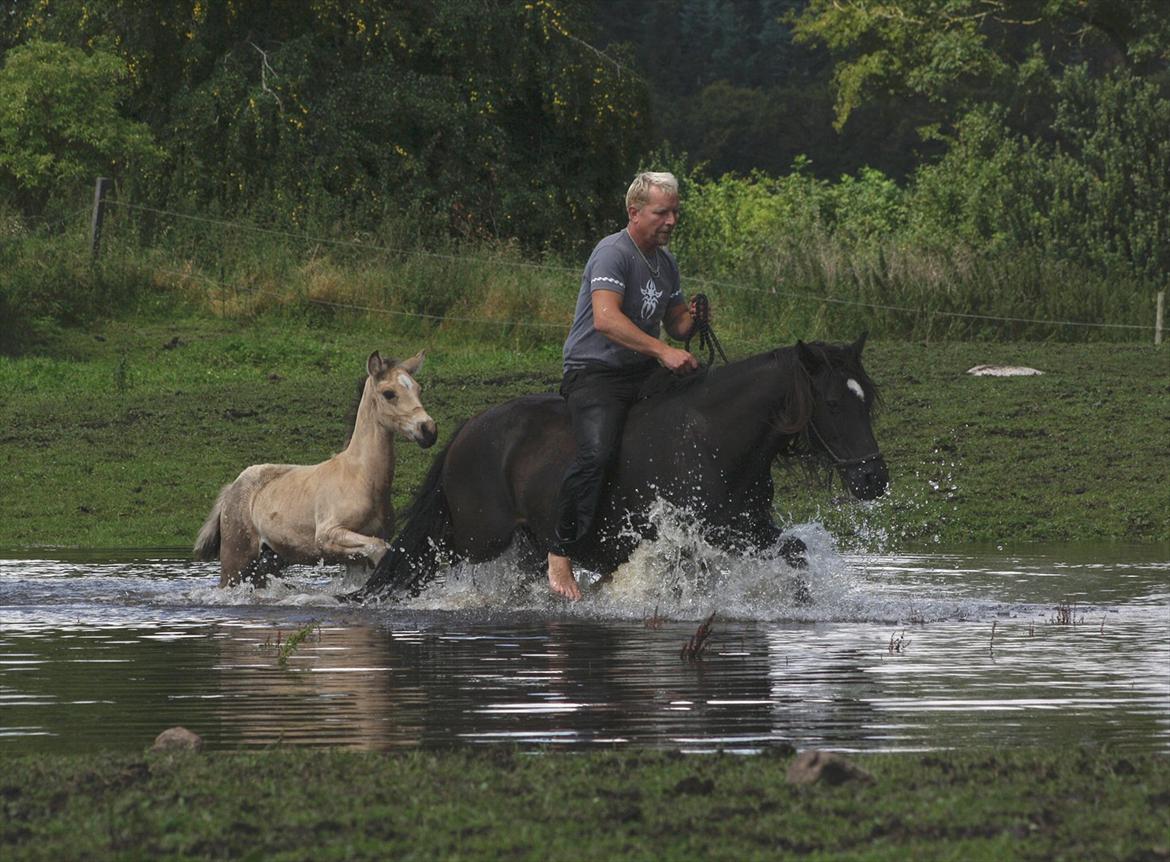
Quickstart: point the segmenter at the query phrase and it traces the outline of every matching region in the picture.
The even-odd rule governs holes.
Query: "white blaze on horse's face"
[[[846,384],[847,388],[857,396],[860,400],[865,401],[865,394],[862,386],[855,379],[849,378]]]

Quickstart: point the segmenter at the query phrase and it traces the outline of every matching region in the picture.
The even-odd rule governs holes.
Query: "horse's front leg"
[[[353,559],[359,557],[364,557],[375,567],[389,548],[389,544],[383,539],[377,537],[364,535],[337,525],[317,530],[315,539],[318,551],[325,557]]]
[[[803,569],[807,567],[807,546],[801,539],[791,536],[785,536],[782,529],[768,516],[758,519],[752,531],[752,541],[756,547],[762,550],[768,550],[775,549],[790,567]]]

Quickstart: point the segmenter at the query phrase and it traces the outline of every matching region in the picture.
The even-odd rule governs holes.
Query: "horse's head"
[[[872,500],[884,494],[888,483],[888,470],[872,431],[871,415],[876,399],[876,388],[861,366],[861,354],[866,338],[864,333],[855,343],[843,346],[797,343],[797,354],[811,384],[812,410],[808,425],[808,437],[812,449],[827,459],[837,468],[850,492],[859,499]]]
[[[398,364],[383,359],[377,351],[373,352],[367,360],[368,379],[366,383],[366,393],[379,424],[388,431],[398,433],[425,449],[433,445],[437,438],[437,425],[423,407],[420,399],[421,387],[415,378],[425,359],[425,350]]]

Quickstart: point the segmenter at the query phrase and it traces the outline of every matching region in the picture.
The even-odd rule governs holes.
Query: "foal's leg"
[[[258,554],[241,573],[241,579],[249,582],[258,588],[266,587],[269,576],[278,575],[285,565],[284,561],[267,545],[261,544]]]
[[[315,538],[318,551],[325,557],[343,558],[366,557],[375,567],[389,548],[388,542],[380,538],[364,535],[340,526],[334,525],[323,529],[318,528]]]
[[[220,518],[221,543],[220,550],[221,572],[220,587],[233,586],[248,576],[260,554],[260,542],[249,513],[251,492],[247,484],[238,480],[231,487],[225,496]]]

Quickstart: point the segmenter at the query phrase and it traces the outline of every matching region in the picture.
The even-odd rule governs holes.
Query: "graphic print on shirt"
[[[643,320],[648,320],[653,318],[658,306],[658,302],[663,295],[663,291],[657,289],[653,280],[649,280],[641,290],[642,298],[641,314]]]

